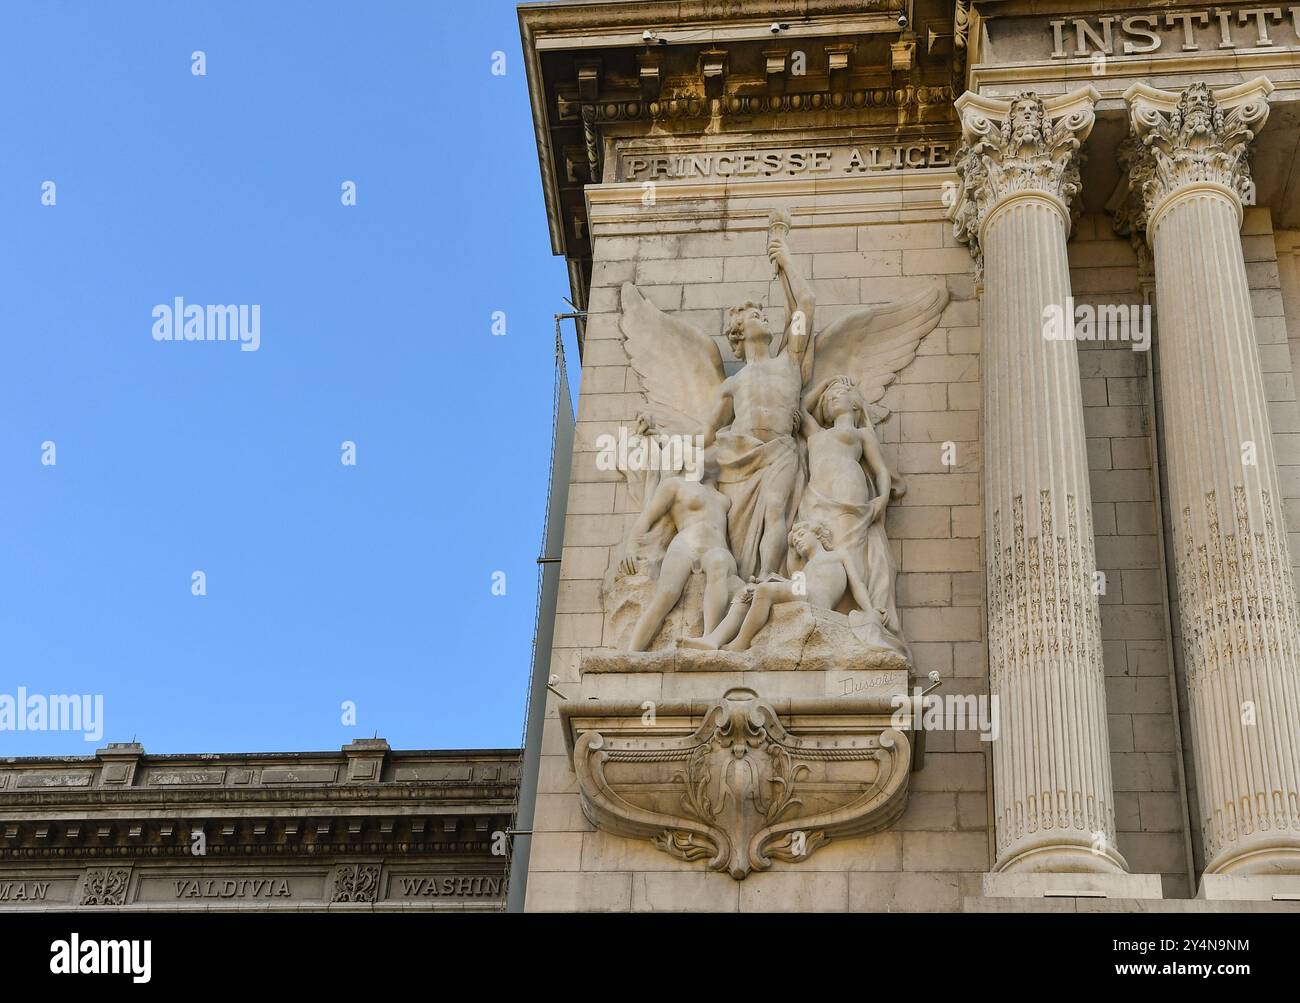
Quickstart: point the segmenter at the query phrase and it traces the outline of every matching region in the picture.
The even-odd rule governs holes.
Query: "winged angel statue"
[[[887,387],[914,357],[920,340],[936,326],[948,296],[940,287],[896,303],[853,311],[814,335],[815,295],[795,269],[787,243],[790,216],[775,211],[769,221],[768,254],[786,294],[789,322],[784,331],[774,333],[761,306],[750,301],[727,310],[723,334],[742,365],[728,377],[716,342],[682,319],[664,314],[628,282],[622,286],[620,327],[647,406],[639,417],[640,431],[655,436],[683,436],[703,445],[705,462],[696,483],[678,471],[628,479],[641,513],[626,545],[619,575],[646,574],[657,580],[627,647],[645,651],[695,572],[706,574],[704,637],[683,642],[691,647],[744,649],[776,603],[802,601],[848,614],[861,641],[906,653],[895,606],[893,562],[884,529],[886,506],[904,487],[886,465],[874,427],[890,415],[880,402]]]

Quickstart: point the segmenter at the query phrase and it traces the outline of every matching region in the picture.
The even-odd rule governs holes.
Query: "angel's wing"
[[[875,405],[898,374],[914,358],[920,340],[936,326],[949,298],[946,290],[940,287],[925,291],[913,297],[880,307],[870,307],[848,314],[833,323],[816,337],[813,374],[810,385],[816,385],[826,378],[841,375],[854,379],[867,405]]]
[[[709,417],[717,388],[725,378],[721,356],[713,340],[688,323],[665,314],[641,294],[634,284],[626,281],[621,288],[622,312],[620,326],[632,367],[639,377],[649,409],[665,431],[689,434],[698,433]]]

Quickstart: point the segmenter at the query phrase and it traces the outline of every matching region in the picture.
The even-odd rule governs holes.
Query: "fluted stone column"
[[[1059,98],[1041,99],[1029,92],[1005,101],[965,94],[956,102],[963,124],[963,148],[956,165],[962,184],[951,213],[958,233],[982,262],[983,397],[990,688],[998,700],[1001,730],[993,749],[997,853],[995,871],[1122,874],[1127,866],[1115,847],[1114,817],[1086,444],[1072,313],[1066,243],[1071,227],[1070,202],[1079,190],[1079,147],[1091,129],[1097,92],[1090,86]]]
[[[1267,118],[1271,83],[1262,79],[1215,92],[1199,83],[1177,94],[1135,84],[1125,95],[1139,147],[1129,159],[1131,223],[1145,230],[1154,254],[1168,475],[1183,644],[1207,875],[1300,874],[1300,627],[1280,489],[1240,235],[1244,204],[1253,192],[1247,158],[1249,143]]]

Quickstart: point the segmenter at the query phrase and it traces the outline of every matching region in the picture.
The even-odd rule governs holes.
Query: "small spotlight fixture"
[[[789,23],[775,22],[771,24],[769,29],[772,34],[779,34],[780,32],[789,28]]]
[[[663,45],[668,44],[666,39],[660,38],[654,30],[647,29],[642,32],[642,40],[648,45],[658,44]]]

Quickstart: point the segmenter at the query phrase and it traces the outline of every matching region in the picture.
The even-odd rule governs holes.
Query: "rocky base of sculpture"
[[[606,588],[605,603],[607,612],[605,637],[611,641],[611,647],[592,652],[583,659],[581,672],[730,672],[759,671],[908,670],[910,662],[902,650],[860,613],[848,614],[817,608],[801,601],[774,606],[768,623],[757,634],[748,651],[699,650],[679,645],[682,639],[703,636],[703,575],[693,575],[681,601],[671,612],[647,652],[630,652],[624,649],[644,605],[653,593],[654,582],[642,575],[615,580]]]

